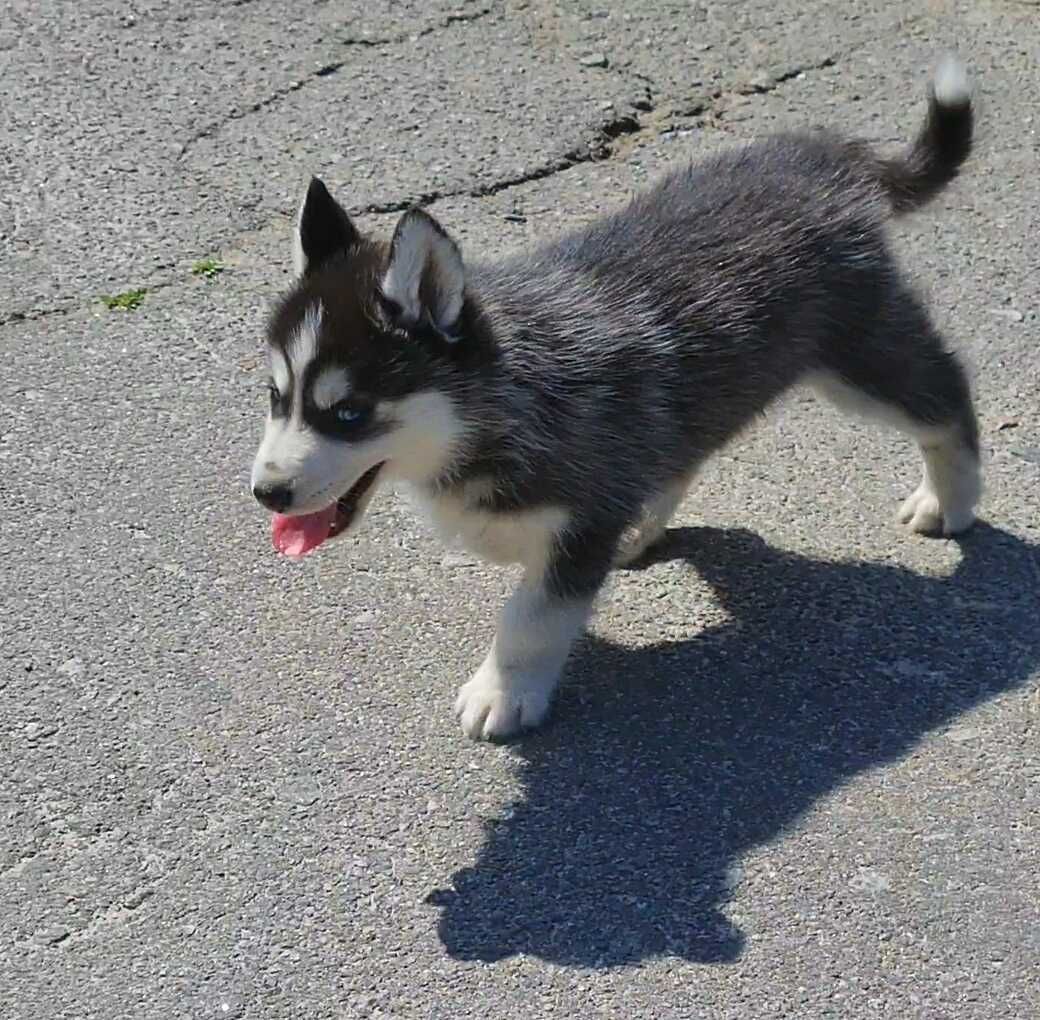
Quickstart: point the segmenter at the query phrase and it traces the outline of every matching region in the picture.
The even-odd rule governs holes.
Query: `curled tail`
[[[927,117],[914,142],[901,157],[876,162],[878,177],[889,197],[896,214],[908,213],[920,208],[938,194],[956,175],[971,151],[973,131],[973,113],[969,80],[963,64],[952,56],[946,58],[938,67],[929,88]]]

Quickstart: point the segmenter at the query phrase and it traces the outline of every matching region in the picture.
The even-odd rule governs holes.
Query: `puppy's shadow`
[[[504,818],[489,825],[476,865],[453,875],[453,888],[430,895],[441,908],[439,934],[451,956],[490,961],[523,952],[560,964],[599,967],[630,963],[664,953],[702,962],[734,960],[741,952],[744,936],[722,914],[734,880],[734,866],[749,849],[775,839],[823,796],[866,769],[900,758],[926,733],[946,724],[973,705],[1024,682],[1040,666],[1040,548],[981,524],[961,544],[961,562],[952,577],[932,579],[889,564],[819,562],[771,548],[750,532],[698,528],[670,532],[659,558],[682,558],[706,580],[731,617],[729,622],[679,641],[630,651],[592,637],[576,654],[551,727],[520,742],[525,795]]]

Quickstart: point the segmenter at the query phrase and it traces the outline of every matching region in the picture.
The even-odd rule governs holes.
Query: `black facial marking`
[[[291,394],[291,369],[290,372],[290,391],[283,393],[279,391],[273,379],[268,380],[266,387],[269,393],[270,405],[270,414],[272,418],[286,418],[289,414]]]
[[[305,404],[304,420],[318,431],[327,436],[349,442],[371,439],[386,432],[387,426],[374,419],[374,406],[359,399],[352,399],[332,406],[327,409],[321,409],[309,402]],[[353,417],[345,419],[340,412],[349,410]]]
[[[376,400],[362,392],[351,392],[348,396],[327,408],[320,407],[313,401],[313,390],[315,383],[322,373],[331,368],[343,368],[340,364],[327,355],[320,355],[305,369],[304,387],[303,420],[322,435],[347,442],[370,439],[389,431],[390,423],[377,421],[375,417]]]

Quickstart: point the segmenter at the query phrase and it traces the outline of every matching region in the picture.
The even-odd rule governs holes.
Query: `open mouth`
[[[272,521],[272,543],[278,552],[291,557],[303,557],[328,540],[337,536],[347,530],[353,522],[365,498],[383,465],[381,462],[365,472],[351,488],[334,502],[322,510],[307,514],[295,515],[274,514]]]

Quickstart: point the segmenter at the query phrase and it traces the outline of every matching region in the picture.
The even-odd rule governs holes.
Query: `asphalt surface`
[[[814,3],[299,2],[106,2],[43,4],[14,0],[0,22],[0,561],[3,571],[0,725],[0,1018],[643,1017],[1023,1018],[1040,1015],[1040,260],[1037,246],[1040,7],[1010,0]],[[360,536],[296,565],[276,558],[245,483],[263,415],[261,326],[270,300],[289,280],[289,216],[310,173],[320,172],[369,229],[391,232],[398,208],[422,198],[472,253],[506,253],[614,206],[668,165],[785,125],[836,123],[887,146],[916,128],[929,65],[951,46],[969,62],[978,89],[979,146],[967,172],[927,213],[894,227],[900,253],[975,377],[988,485],[980,525],[960,542],[912,538],[891,522],[900,499],[918,483],[918,456],[899,437],[856,423],[796,392],[703,472],[656,563],[614,577],[545,731],[503,748],[468,742],[450,714],[455,689],[480,662],[513,575],[439,547],[398,496],[379,497]],[[108,311],[99,296],[144,287],[137,310]],[[220,258],[225,270],[210,280],[191,274],[199,258]]]

